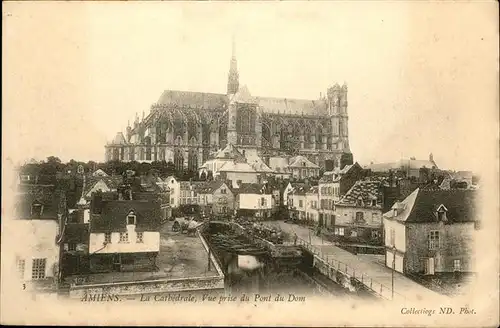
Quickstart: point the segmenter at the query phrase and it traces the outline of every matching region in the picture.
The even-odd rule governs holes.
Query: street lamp
[[[395,266],[395,262],[396,248],[394,244],[392,247],[393,258],[392,265],[392,301],[394,298],[394,280]]]

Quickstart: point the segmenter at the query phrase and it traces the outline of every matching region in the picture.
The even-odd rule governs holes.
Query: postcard
[[[170,2],[124,1],[55,2],[7,1],[3,7],[2,209],[1,314],[2,324],[182,326],[436,326],[441,327],[498,326],[499,321],[498,62],[498,2],[490,1],[390,1]]]

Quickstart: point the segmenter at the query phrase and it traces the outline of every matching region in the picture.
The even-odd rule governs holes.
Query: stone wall
[[[87,294],[126,295],[135,295],[151,293],[164,293],[190,291],[203,290],[217,290],[224,289],[224,276],[218,276],[214,277],[199,277],[175,279],[171,279],[147,281],[133,282],[116,283],[70,286],[70,298],[76,298],[81,299]]]

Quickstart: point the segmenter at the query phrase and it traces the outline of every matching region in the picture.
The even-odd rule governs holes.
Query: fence
[[[333,280],[338,280],[334,276],[337,272],[341,272],[351,280],[351,286],[354,279],[354,285],[359,284],[381,297],[387,300],[393,300],[401,302],[401,301],[405,302],[406,298],[405,296],[392,290],[392,288],[385,285],[374,280],[364,273],[360,272],[344,263],[328,256],[325,256],[320,249],[312,245],[306,241],[298,237],[297,240],[296,245],[302,246],[308,250],[320,261],[329,268],[327,276]]]

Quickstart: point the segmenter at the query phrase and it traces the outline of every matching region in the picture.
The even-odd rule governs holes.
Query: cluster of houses
[[[27,237],[24,246],[16,249],[16,274],[36,288],[59,289],[65,277],[75,274],[123,271],[154,270],[156,258],[160,250],[160,229],[162,222],[174,216],[190,215],[185,208],[195,208],[199,215],[222,219],[234,217],[265,220],[284,219],[321,227],[324,234],[338,245],[352,252],[385,254],[387,265],[404,274],[433,274],[451,272],[474,272],[472,241],[479,217],[475,210],[477,186],[469,173],[439,171],[431,158],[417,169],[412,161],[402,163],[400,167],[391,166],[388,172],[375,172],[356,163],[324,173],[316,183],[311,179],[320,173],[305,158],[297,157],[294,162],[305,171],[295,172],[302,180],[277,179],[255,169],[260,163],[251,164],[253,171],[239,172],[248,161],[235,161],[235,151],[228,146],[220,157],[216,157],[210,162],[213,179],[204,181],[180,181],[174,176],[163,178],[153,175],[137,177],[130,175],[115,177],[99,169],[91,174],[80,173],[77,180],[74,176],[63,177],[59,185],[39,185],[34,178],[20,176],[15,207],[16,226]],[[232,170],[218,170],[225,167]]]
[[[412,159],[386,165],[373,165],[363,168],[356,163],[323,174],[317,186],[311,186],[306,183],[291,183],[285,192],[286,204],[292,220],[323,227],[322,235],[347,250],[357,253],[385,254],[385,264],[399,272],[415,277],[474,272],[473,242],[480,218],[477,208],[479,187],[471,172],[452,172],[439,170],[430,154],[429,161]]]

